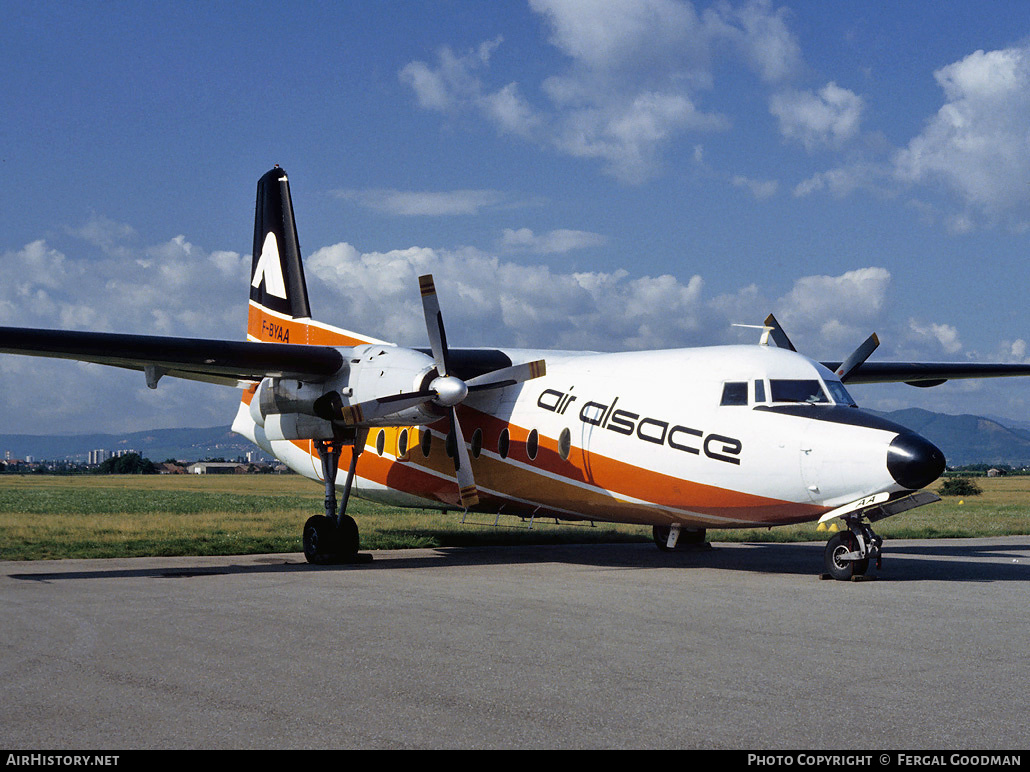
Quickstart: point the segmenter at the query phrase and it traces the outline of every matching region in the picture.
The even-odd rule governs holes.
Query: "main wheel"
[[[668,539],[671,530],[671,526],[653,525],[653,539],[657,547],[663,551],[669,551],[701,547],[705,545],[706,529],[702,528],[696,529],[681,529],[676,548],[668,548]]]
[[[671,530],[671,526],[653,525],[653,539],[657,547],[662,551],[669,552],[674,551],[668,545],[668,540]]]
[[[850,531],[842,531],[833,535],[827,543],[824,554],[824,562],[827,573],[834,579],[845,581],[851,580],[853,576],[861,576],[865,574],[868,568],[868,558],[856,560],[845,559],[844,556],[857,550],[858,544],[855,535]]]
[[[324,515],[317,515],[309,518],[305,524],[303,531],[303,549],[306,560],[310,563],[323,565],[335,562],[338,558],[340,543],[338,529],[334,521]]]
[[[355,520],[348,515],[344,514],[340,516],[340,521],[336,530],[337,552],[340,558],[345,559],[349,559],[356,555],[359,549],[359,531]]]

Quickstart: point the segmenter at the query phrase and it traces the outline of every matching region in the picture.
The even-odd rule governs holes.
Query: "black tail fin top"
[[[310,310],[287,175],[283,169],[277,166],[261,177],[258,183],[255,216],[255,226],[250,299],[265,308],[292,318],[310,318]]]

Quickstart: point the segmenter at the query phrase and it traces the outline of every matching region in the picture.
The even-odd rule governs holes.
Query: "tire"
[[[323,565],[332,563],[337,560],[339,541],[336,524],[324,514],[308,518],[303,531],[303,550],[307,561],[312,564]]]
[[[824,555],[824,563],[826,571],[832,578],[843,581],[849,581],[855,576],[861,576],[865,574],[868,568],[868,558],[857,560],[843,560],[840,556],[856,550],[858,546],[856,537],[849,531],[842,531],[833,535],[827,543]]]
[[[343,559],[348,559],[356,555],[359,549],[359,533],[357,525],[354,519],[347,515],[342,515],[335,534],[336,542],[336,551],[339,557]]]
[[[705,545],[706,535],[706,529],[702,528],[696,529],[683,529],[678,540],[678,545],[686,547],[699,547]]]
[[[671,528],[670,526],[653,525],[653,538],[657,547],[661,550],[667,552],[701,547],[705,546],[706,529],[681,529],[676,548],[670,549],[667,544]]]
[[[653,525],[653,539],[657,547],[664,552],[669,552],[673,551],[667,544],[671,528],[670,526]]]

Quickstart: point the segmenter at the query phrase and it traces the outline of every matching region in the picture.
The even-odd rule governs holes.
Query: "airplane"
[[[301,474],[325,486],[324,512],[310,517],[303,526],[303,552],[311,564],[366,563],[372,556],[361,553],[356,520],[346,513],[350,495],[393,505],[573,521],[612,522],[651,526],[656,547],[668,551],[704,548],[707,529],[755,528],[840,519],[844,525],[827,540],[822,575],[845,581],[865,576],[871,560],[881,567],[883,539],[871,529],[876,521],[940,499],[927,489],[945,470],[944,454],[920,434],[857,407],[846,384],[901,382],[928,388],[952,379],[1030,375],[1030,364],[867,362],[880,342],[874,333],[843,361],[818,362],[798,352],[773,315],[766,317],[758,344],[612,353],[451,347],[432,275],[418,278],[429,346],[410,349],[312,319],[287,174],[278,164],[258,180],[246,341],[0,327],[0,352],[78,360],[141,371],[151,389],[165,376],[203,381],[243,390],[232,429]]]

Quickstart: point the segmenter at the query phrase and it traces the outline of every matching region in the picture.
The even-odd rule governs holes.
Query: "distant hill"
[[[96,434],[57,436],[41,436],[21,434],[0,434],[0,454],[9,450],[12,458],[23,459],[29,455],[35,459],[85,461],[89,451],[96,449],[115,450],[133,450],[156,462],[171,458],[190,461],[221,457],[232,460],[248,452],[262,453],[256,446],[223,426],[208,428],[164,429],[122,434]],[[994,419],[971,415],[947,415],[916,408],[877,414],[920,433],[942,449],[950,466],[983,463],[1017,466],[1030,465],[1030,429],[1008,427]]]
[[[1030,465],[1030,430],[1006,427],[994,419],[971,415],[948,415],[915,408],[878,414],[919,433],[938,446],[944,453],[949,466],[959,466],[978,463],[1003,464],[1014,466]]]
[[[163,429],[121,434],[91,434],[56,436],[42,436],[23,434],[0,434],[0,454],[9,451],[11,458],[24,459],[29,455],[35,460],[61,460],[85,462],[89,451],[99,449],[111,451],[132,450],[156,462],[171,458],[190,461],[221,457],[232,460],[249,452],[256,452],[263,458],[269,458],[257,446],[231,431],[229,426],[207,428]]]

